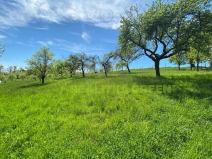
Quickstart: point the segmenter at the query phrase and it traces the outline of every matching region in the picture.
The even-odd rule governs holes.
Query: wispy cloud
[[[86,32],[82,32],[81,37],[82,39],[88,43],[89,43],[91,39],[90,35]]]
[[[36,27],[33,29],[40,30],[48,30],[48,27]]]
[[[1,35],[0,33],[0,40],[3,39],[7,38],[6,37],[5,35]]]
[[[54,44],[55,47],[68,53],[75,53],[86,52],[84,53],[92,55],[97,54],[101,54],[105,52],[106,50],[102,48],[97,46],[93,46],[87,45],[80,43],[76,43],[72,42],[62,39],[55,39],[53,40]]]
[[[45,47],[51,46],[55,43],[54,42],[50,40],[48,41],[38,41],[36,42],[42,46],[47,46]]]
[[[13,0],[11,1],[7,1],[1,2],[0,9],[0,24],[1,24],[0,28],[4,28],[18,26],[24,26],[28,24],[33,20],[37,19],[45,21],[58,23],[66,21],[71,21],[76,20],[84,22],[88,22],[96,26],[105,28],[116,29],[119,27],[120,15],[124,13],[125,9],[132,5],[133,0],[91,0],[87,1],[83,0],[59,0],[61,1],[55,0]]]

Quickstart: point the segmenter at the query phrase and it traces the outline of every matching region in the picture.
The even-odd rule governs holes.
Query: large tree
[[[121,46],[124,45],[133,45],[138,48],[143,50],[144,54],[152,60],[155,64],[156,76],[160,76],[160,60],[168,58],[178,53],[187,49],[188,41],[190,37],[190,31],[192,26],[191,21],[193,14],[200,10],[201,12],[202,5],[205,5],[205,0],[191,0],[187,1],[183,0],[178,0],[173,3],[164,3],[158,0],[144,13],[140,13],[137,9],[133,8],[128,12],[126,16],[122,17],[121,21],[119,42]]]
[[[37,76],[38,75],[41,80],[42,84],[44,84],[47,73],[49,68],[50,62],[51,62],[53,58],[53,53],[49,50],[50,49],[45,47],[43,48],[42,48],[32,56],[32,58],[27,61],[30,70],[33,70],[34,74],[35,72]]]

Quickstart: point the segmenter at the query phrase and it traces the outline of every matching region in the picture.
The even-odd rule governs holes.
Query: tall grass
[[[75,77],[71,79],[51,80],[45,85],[41,85],[36,81],[22,81],[10,82],[0,85],[0,158],[111,158],[164,158],[195,159],[210,158],[212,154],[212,125],[212,73],[206,72],[176,71],[167,69],[162,71],[163,77],[158,79],[153,76],[153,70],[135,71],[130,75],[123,73],[111,73],[107,79],[102,75],[95,76],[91,75],[85,78]]]

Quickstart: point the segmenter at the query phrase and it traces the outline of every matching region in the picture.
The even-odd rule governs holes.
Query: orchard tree
[[[62,77],[65,71],[65,65],[66,67],[65,62],[66,61],[61,60],[57,60],[52,64],[52,68],[53,70],[56,74],[61,76]]]
[[[116,70],[120,70],[123,71],[125,66],[126,66],[126,63],[123,61],[118,61],[115,66]]]
[[[100,58],[96,55],[92,56],[90,56],[88,60],[89,60],[89,68],[95,73],[97,73],[96,67],[98,63],[99,59]]]
[[[210,67],[212,70],[212,52],[211,55],[210,55],[208,60],[209,60]]]
[[[187,61],[186,56],[186,52],[181,52],[174,55],[175,56],[170,57],[169,61],[172,63],[173,63],[177,64],[178,68],[178,70],[181,70],[181,65],[187,64],[186,63],[186,59]]]
[[[195,67],[195,62],[196,58],[195,51],[194,49],[190,48],[186,54],[186,60],[187,62],[190,66],[190,70],[194,69],[192,68]]]
[[[0,65],[0,74],[3,72],[4,66],[2,65]]]
[[[9,66],[7,70],[8,70],[9,74],[11,74],[12,73],[14,68],[12,67],[14,66]]]
[[[123,61],[120,63],[119,61],[119,64],[123,64],[127,69],[129,74],[130,72],[131,74],[130,66],[129,68],[130,63],[131,63],[135,60],[139,58],[141,55],[140,51],[139,53],[138,50],[132,47],[128,46],[122,46],[122,48],[118,49],[114,54],[114,58]]]
[[[42,48],[32,56],[32,58],[27,61],[27,62],[29,66],[29,70],[31,70],[37,75],[38,75],[42,83],[43,84],[44,84],[47,73],[49,69],[50,64],[53,58],[53,53],[49,50],[50,49],[45,47],[43,48]]]
[[[85,70],[88,65],[88,59],[89,59],[85,53],[78,53],[80,54],[76,54],[77,61],[79,65],[79,69],[81,70],[83,78],[84,76],[85,78]]]
[[[204,0],[191,0],[187,1],[183,0],[178,0],[173,3],[164,3],[158,0],[144,13],[139,13],[138,9],[132,7],[126,16],[122,17],[121,21],[119,41],[121,46],[129,45],[133,45],[139,49],[143,50],[144,54],[152,60],[155,64],[155,68],[156,76],[160,76],[160,61],[164,59],[169,58],[179,52],[186,51],[190,37],[191,24],[191,20],[193,17],[193,13],[196,13],[197,9],[201,11],[202,7],[206,5]]]
[[[100,62],[104,70],[105,76],[106,78],[108,75],[108,73],[112,67],[112,63],[111,60],[114,56],[114,54],[112,51],[111,53],[105,54],[101,61]]]
[[[199,66],[202,61],[204,57],[206,57],[210,50],[211,40],[210,40],[212,28],[211,22],[212,18],[212,14],[208,7],[204,6],[202,11],[199,10],[192,15],[194,15],[192,19],[192,26],[194,26],[192,29],[192,37],[190,40],[190,44],[193,48],[195,50],[196,56],[197,71],[199,71]]]
[[[66,61],[66,66],[69,72],[71,77],[73,76],[73,73],[75,73],[77,69],[78,70],[80,66],[79,60],[78,62],[78,57],[75,55],[70,55],[68,59]]]

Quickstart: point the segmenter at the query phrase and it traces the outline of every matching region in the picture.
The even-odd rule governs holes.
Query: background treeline
[[[88,56],[88,55],[84,53],[80,53],[72,54],[66,59],[61,60],[54,60],[53,55],[48,48],[41,48],[31,59],[27,61],[28,65],[28,68],[19,68],[15,66],[11,66],[7,68],[4,68],[3,65],[0,65],[0,81],[17,80],[23,80],[27,79],[34,80],[40,80],[43,84],[46,77],[56,79],[67,78],[72,77],[77,75],[79,76],[86,77],[86,74],[92,74],[103,73],[107,78],[109,71],[122,71],[126,70],[126,72],[131,73],[130,65],[134,60],[139,59],[142,55],[142,53],[135,51],[124,53],[119,50],[106,54],[102,57],[95,55]],[[198,71],[197,66],[196,52],[193,51],[186,54],[179,54],[175,55],[170,58],[170,62],[177,64],[179,71],[181,66],[186,64],[190,64],[190,69]],[[201,66],[199,64],[199,69],[208,70],[212,70],[212,55],[208,56],[202,56],[200,60]]]
[[[191,69],[195,68],[199,72],[201,63],[205,63],[204,69],[212,68],[212,21],[211,4],[210,0],[178,0],[167,3],[160,0],[156,0],[153,4],[147,11],[143,12],[139,7],[133,6],[122,16],[121,21],[119,39],[119,48],[115,51],[108,53],[101,57],[95,56],[89,56],[84,53],[71,54],[66,60],[53,60],[53,53],[47,48],[42,48],[33,55],[31,59],[27,60],[28,67],[25,69],[18,69],[15,67],[10,67],[6,73],[1,65],[0,80],[11,79],[17,79],[31,77],[40,79],[43,84],[47,75],[58,78],[61,77],[68,76],[72,77],[75,73],[81,73],[84,78],[87,72],[91,72],[95,73],[99,72],[103,72],[107,78],[109,71],[115,68],[118,70],[126,68],[130,74],[130,64],[142,56],[145,56],[154,62],[156,76],[160,77],[160,62],[165,59],[169,59],[169,61],[176,64],[179,70],[183,64],[189,64]],[[4,51],[3,47],[0,46],[0,52]]]

